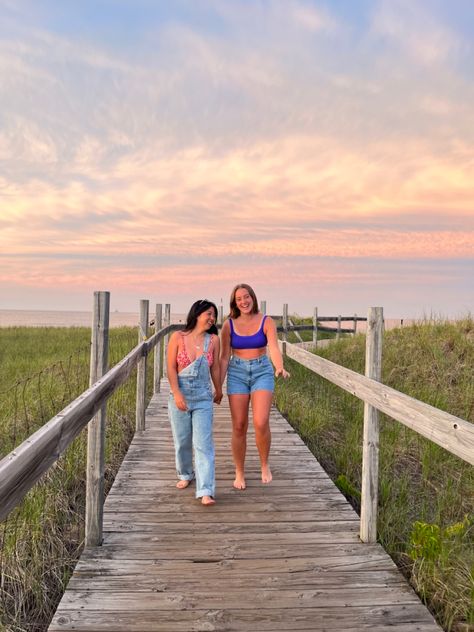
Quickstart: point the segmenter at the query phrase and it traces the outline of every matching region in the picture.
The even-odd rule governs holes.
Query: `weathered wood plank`
[[[379,544],[362,544],[358,536],[359,518],[300,440],[281,417],[272,410],[272,425],[275,429],[271,463],[274,479],[271,485],[262,485],[253,434],[249,436],[247,464],[247,489],[242,492],[232,488],[233,472],[229,447],[231,431],[226,403],[216,416],[217,484],[217,505],[206,509],[194,498],[195,486],[176,491],[172,441],[165,407],[158,406],[156,397],[147,412],[146,431],[135,439],[104,506],[104,546],[85,550],[49,630],[84,630],[100,632],[188,631],[199,630],[262,632],[304,630],[340,632],[387,629],[393,632],[433,632],[440,630]],[[166,383],[162,384],[160,401],[166,392]]]
[[[75,609],[81,606],[83,610],[104,608],[118,613],[136,610],[144,611],[151,610],[176,610],[201,608],[206,609],[251,609],[260,608],[280,610],[293,607],[297,604],[300,609],[308,607],[336,606],[346,604],[365,606],[372,606],[392,604],[417,604],[418,598],[406,583],[401,586],[380,586],[378,590],[371,588],[353,588],[352,585],[344,587],[344,596],[341,595],[341,587],[331,588],[323,586],[317,589],[287,590],[254,589],[228,590],[222,583],[217,591],[215,587],[193,591],[182,590],[175,592],[133,591],[130,586],[128,591],[120,591],[119,595],[106,591],[95,592],[81,591],[66,591],[61,603],[63,610]]]
[[[427,438],[469,463],[474,465],[474,424],[399,392],[392,388],[288,343],[286,343],[286,352],[287,356],[299,362],[306,367],[332,382]]]
[[[244,631],[265,632],[298,631],[329,632],[357,632],[389,630],[393,632],[433,632],[433,621],[427,610],[421,613],[418,605],[385,605],[381,607],[365,606],[356,607],[347,603],[343,608],[326,606],[301,609],[296,607],[276,611],[267,609],[212,609],[142,611],[124,612],[119,615],[114,611],[82,609],[70,610],[56,614],[49,632],[59,632],[63,630],[75,630],[79,632],[116,632],[121,629],[133,632],[168,632],[172,630],[178,632],[217,631],[240,632]]]

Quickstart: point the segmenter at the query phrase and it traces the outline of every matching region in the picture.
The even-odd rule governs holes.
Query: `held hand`
[[[216,390],[213,398],[214,403],[219,404],[221,403],[223,396],[222,390]]]
[[[177,408],[182,411],[186,411],[187,409],[187,404],[185,399],[180,390],[173,394],[174,400]]]
[[[290,373],[285,370],[284,368],[280,368],[275,370],[275,377],[279,377],[280,376],[286,379],[290,377]]]

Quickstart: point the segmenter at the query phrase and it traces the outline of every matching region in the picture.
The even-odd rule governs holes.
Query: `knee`
[[[246,435],[248,427],[248,420],[246,419],[242,419],[244,420],[239,420],[233,421],[233,428],[234,434],[240,437],[244,437]]]
[[[254,427],[256,435],[261,436],[266,436],[270,435],[270,427],[268,419],[258,420],[260,419],[254,419]]]

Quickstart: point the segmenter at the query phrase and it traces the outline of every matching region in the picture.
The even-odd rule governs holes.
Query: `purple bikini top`
[[[231,340],[231,347],[234,349],[256,349],[265,347],[267,344],[267,337],[263,331],[266,315],[264,315],[259,329],[255,334],[249,335],[239,335],[234,331],[233,320],[230,318]]]

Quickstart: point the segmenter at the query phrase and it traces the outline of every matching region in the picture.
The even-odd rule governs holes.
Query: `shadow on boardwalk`
[[[393,632],[433,632],[441,630],[380,546],[362,544],[358,539],[359,518],[331,481],[307,448],[275,408],[272,412],[272,485],[262,485],[259,478],[258,456],[250,434],[247,467],[248,488],[243,493],[232,489],[233,473],[230,451],[230,413],[226,402],[216,409],[215,434],[217,457],[217,505],[207,509],[194,499],[194,485],[183,491],[176,490],[172,439],[167,417],[167,383],[147,410],[147,431],[135,437],[104,507],[104,545],[84,552],[51,625],[50,631],[78,630],[115,632],[162,631],[287,631],[306,630],[340,632],[387,629]]]

